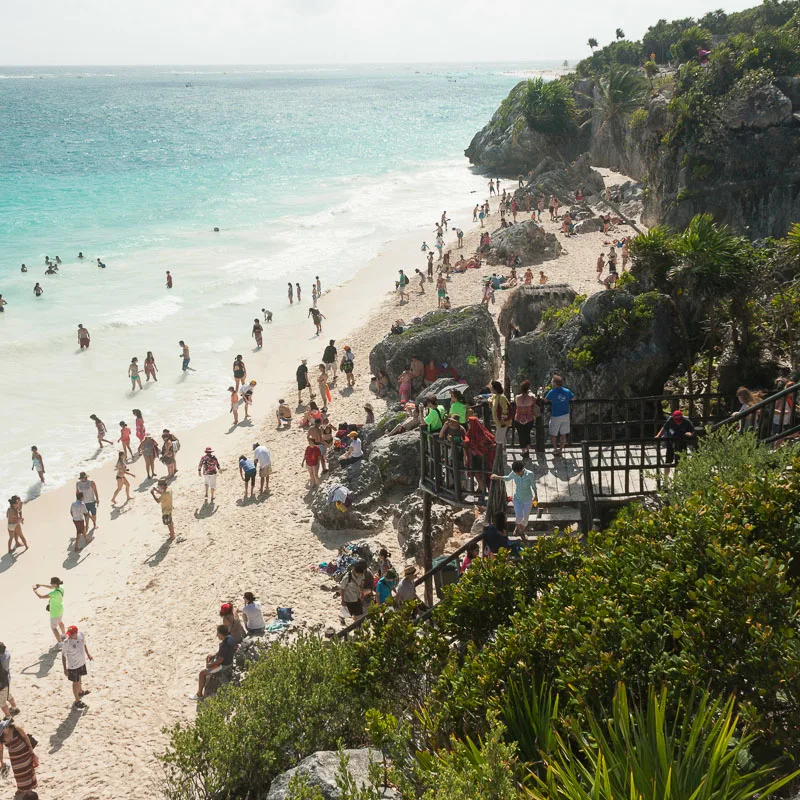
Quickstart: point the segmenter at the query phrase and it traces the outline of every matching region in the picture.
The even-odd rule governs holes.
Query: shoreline
[[[2,635],[12,654],[13,692],[22,711],[20,723],[49,744],[41,753],[40,790],[52,794],[67,783],[73,787],[70,800],[159,797],[159,768],[154,754],[163,751],[166,740],[160,729],[195,718],[195,704],[188,700],[205,655],[216,648],[213,633],[220,602],[240,599],[243,591],[251,590],[261,599],[268,622],[277,606],[292,606],[298,626],[338,626],[338,608],[315,565],[332,558],[347,540],[367,538],[388,547],[398,564],[402,563],[391,521],[379,532],[324,531],[312,524],[306,470],[300,466],[306,435],[296,426],[280,434],[273,423],[275,402],[283,394],[294,408],[293,376],[300,357],[308,357],[312,371],[329,337],[352,347],[356,357],[356,386],[353,394],[341,394],[343,380],[332,390],[331,421],[363,421],[362,404],[369,398],[378,416],[385,407],[369,391],[368,352],[399,316],[408,320],[436,307],[435,285],[426,283],[426,295],[418,296],[412,280],[410,302],[399,307],[392,286],[400,266],[412,276],[415,267],[424,269],[421,239],[433,240],[427,229],[414,229],[389,242],[347,282],[324,295],[320,308],[327,317],[321,337],[314,337],[311,320],[281,347],[279,358],[269,365],[269,376],[259,373],[259,359],[248,356],[248,373],[258,381],[251,425],[226,433],[225,414],[186,433],[171,426],[183,443],[178,456],[179,476],[174,485],[176,534],[186,541],[168,545],[158,507],[141,483],[141,460],[133,464],[132,492],[136,499],[112,519],[108,505],[113,481],[110,464],[93,472],[101,494],[100,531],[75,563],[66,551],[71,525],[68,515],[71,485],[47,493],[26,508],[26,528],[34,548],[0,576],[0,582],[19,600],[13,621]],[[47,580],[53,574],[65,580],[65,622],[84,629],[95,659],[86,685],[92,690],[85,713],[73,709],[43,605],[31,598],[31,584]],[[600,235],[586,234],[567,243],[568,253],[542,266],[553,283],[568,280],[579,291],[595,290],[593,257]],[[236,455],[249,452],[257,440],[272,452],[271,495],[251,502],[241,500],[242,485],[236,470]],[[203,483],[194,471],[205,445],[214,447],[222,466],[215,507],[203,506]],[[448,288],[454,307],[480,301],[482,276],[499,268],[486,267],[454,276]],[[464,253],[472,253],[482,229],[471,221],[471,210],[480,193],[441,203],[455,220],[466,219]],[[266,328],[264,358],[275,350]],[[496,198],[486,231],[496,229]],[[506,293],[499,292],[493,316],[501,310]]]

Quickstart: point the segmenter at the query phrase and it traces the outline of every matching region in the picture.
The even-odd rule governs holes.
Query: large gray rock
[[[320,791],[324,800],[341,800],[341,794],[336,782],[340,764],[340,757],[338,751],[319,751],[307,757],[295,767],[276,777],[270,787],[266,800],[286,800],[289,796],[289,786],[293,777],[297,775],[305,776],[309,786]],[[382,763],[382,756],[379,750],[371,749],[350,749],[342,751],[348,758],[347,768],[359,787],[369,786],[369,763]]]
[[[420,437],[419,430],[413,430],[390,437],[385,436],[375,441],[372,446],[369,458],[371,464],[377,466],[380,471],[383,481],[383,488],[385,492],[396,486],[418,488],[420,478]]]
[[[423,500],[420,492],[416,492],[405,497],[394,511],[394,523],[397,533],[399,545],[405,559],[414,558],[420,561],[423,555],[422,540]],[[443,551],[445,544],[453,532],[452,509],[448,506],[433,501],[431,509],[431,530],[434,555],[440,555]]]
[[[504,263],[511,252],[520,258],[522,267],[539,264],[558,257],[562,248],[554,233],[545,232],[541,226],[532,220],[526,220],[505,228],[499,228],[491,234],[491,249],[488,255],[489,263]]]
[[[599,217],[592,217],[575,222],[574,231],[577,234],[582,234],[599,232],[603,230],[603,220]]]
[[[570,305],[576,298],[576,292],[568,284],[547,284],[542,286],[521,286],[511,292],[498,318],[498,325],[503,335],[508,335],[512,325],[516,326],[523,335],[534,331],[540,323],[543,313],[549,308],[557,308]]]
[[[800,77],[794,76],[781,76],[776,79],[777,87],[791,100],[794,111],[800,111]]]
[[[508,367],[515,386],[525,377],[534,385],[548,385],[553,373],[562,374],[567,386],[582,398],[614,398],[637,397],[662,394],[665,382],[675,370],[683,355],[683,347],[676,330],[671,305],[666,297],[655,296],[651,318],[639,327],[632,325],[628,336],[610,352],[602,350],[602,344],[592,348],[596,359],[589,367],[581,368],[575,364],[573,353],[585,348],[587,339],[603,329],[603,320],[616,311],[628,312],[633,308],[634,298],[622,289],[593,294],[583,305],[579,314],[558,329],[535,332],[523,337],[510,340],[507,351]]]
[[[392,386],[397,387],[399,376],[410,364],[412,358],[415,354],[425,363],[432,359],[438,363],[446,362],[471,389],[480,390],[498,375],[501,366],[500,343],[499,335],[489,311],[480,305],[457,308],[450,311],[434,311],[427,314],[420,321],[401,334],[389,334],[370,352],[370,367],[372,371],[384,370]]]
[[[734,93],[722,110],[722,117],[727,127],[733,130],[740,130],[746,128],[757,131],[776,126],[791,123],[792,119],[792,101],[774,85],[765,85],[745,93]]]
[[[526,187],[516,190],[515,197],[524,209],[525,193],[532,193],[534,200],[538,200],[539,194],[544,194],[547,199],[553,193],[563,205],[572,207],[575,203],[575,195],[578,189],[582,189],[584,197],[599,194],[604,190],[604,181],[602,175],[591,167],[588,155],[583,154],[570,164],[559,158],[548,157],[543,159],[532,173]]]
[[[375,512],[382,500],[383,484],[379,467],[365,458],[359,462],[345,467],[337,467],[327,474],[314,492],[311,503],[311,510],[317,522],[328,529],[374,529],[380,521]],[[333,505],[328,503],[328,497],[333,488],[340,484],[350,489],[353,501],[351,506],[346,513],[342,513]]]

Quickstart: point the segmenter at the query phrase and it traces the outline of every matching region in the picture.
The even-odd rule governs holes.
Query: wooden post
[[[538,397],[536,401],[539,407],[540,411],[538,416],[534,418],[534,435],[535,433],[534,446],[535,452],[542,453],[545,451],[545,444],[544,407],[544,402]]]
[[[428,492],[423,490],[423,515],[422,528],[423,550],[423,562],[424,572],[427,573],[432,569],[432,559],[431,515],[432,499],[432,495]],[[433,577],[429,576],[425,578],[424,599],[425,604],[430,608],[433,604]]]

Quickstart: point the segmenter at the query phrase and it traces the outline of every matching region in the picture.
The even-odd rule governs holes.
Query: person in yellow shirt
[[[156,487],[151,488],[151,494],[155,501],[160,503],[162,515],[162,522],[168,528],[170,540],[174,540],[175,536],[174,525],[172,517],[173,509],[173,498],[172,493],[168,486],[166,478],[160,478]]]

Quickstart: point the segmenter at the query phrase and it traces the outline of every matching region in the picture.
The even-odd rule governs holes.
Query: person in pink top
[[[531,439],[531,432],[534,419],[540,412],[536,398],[531,391],[529,380],[524,380],[520,385],[519,391],[514,398],[516,407],[514,419],[514,427],[517,433],[518,443],[522,450],[522,459],[528,459]]]
[[[142,413],[140,409],[133,409],[132,412],[135,418],[135,434],[140,443],[143,441],[146,435],[146,431]]]
[[[131,459],[133,459],[133,455],[130,443],[131,435],[131,430],[123,420],[119,423],[121,434],[118,441],[123,446],[123,453]]]

